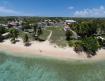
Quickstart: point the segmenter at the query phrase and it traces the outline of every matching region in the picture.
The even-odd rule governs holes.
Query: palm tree
[[[23,33],[23,37],[22,38],[25,46],[29,46],[30,45],[29,41],[29,37],[27,33]]]
[[[0,43],[2,40],[2,35],[0,31]]]
[[[24,31],[26,29],[30,29],[30,27],[29,22],[23,22],[22,25],[22,30]]]
[[[5,30],[7,29],[1,26],[0,27],[0,42],[4,41],[3,40],[3,38],[2,34],[6,33],[7,30]]]
[[[101,34],[105,33],[105,23],[101,23],[100,26]]]
[[[16,43],[16,38],[18,38],[18,30],[14,28],[12,28],[9,30],[10,38],[11,36],[11,41],[12,43]]]
[[[72,32],[70,30],[66,30],[66,35],[65,33],[66,37],[66,40],[69,41],[71,36],[72,36]]]
[[[40,26],[39,28],[37,24],[33,26],[33,30],[35,30],[33,32],[35,40],[38,40],[40,35],[43,33],[42,30],[42,28]]]
[[[2,31],[0,26],[0,43],[2,40]]]
[[[79,30],[78,30],[81,37],[83,38],[87,36],[88,32],[88,27],[86,23],[81,23],[79,26]]]

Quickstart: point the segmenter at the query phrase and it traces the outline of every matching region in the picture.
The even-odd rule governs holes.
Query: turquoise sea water
[[[7,56],[4,52],[0,53],[0,81],[105,81],[105,61],[95,62],[90,63],[90,62],[75,61],[65,62],[67,61],[53,60],[41,58],[30,58],[20,57],[16,57],[8,55]]]

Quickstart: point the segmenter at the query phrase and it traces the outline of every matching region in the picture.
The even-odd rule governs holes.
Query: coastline
[[[42,42],[38,42],[34,41],[30,43],[32,43],[31,46],[28,47],[24,46],[24,44],[21,39],[18,40],[20,41],[15,44],[11,44],[10,40],[5,40],[4,42],[0,43],[0,51],[9,52],[11,53],[8,53],[14,56],[20,56],[21,58],[21,56],[25,57],[23,56],[28,57],[36,57],[36,56],[40,57],[44,57],[57,59],[64,60],[91,60],[96,61],[101,60],[105,60],[105,50],[102,49],[97,52],[97,55],[90,58],[87,58],[86,54],[84,53],[78,54],[74,52],[72,47],[69,47],[61,48],[53,44],[49,43],[49,41]]]

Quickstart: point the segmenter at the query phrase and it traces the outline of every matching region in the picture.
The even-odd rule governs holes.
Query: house
[[[8,21],[8,27],[11,28],[12,27],[17,29],[21,29],[22,27],[22,21]]]
[[[63,23],[68,24],[72,24],[77,22],[73,20],[65,20],[65,22]]]
[[[64,26],[64,31],[66,31],[70,30],[70,27],[67,25]]]

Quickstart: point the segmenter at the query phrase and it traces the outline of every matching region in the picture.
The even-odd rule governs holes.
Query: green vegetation
[[[67,30],[65,36],[66,34],[66,40],[69,41],[72,35],[72,32],[69,30]]]
[[[97,31],[97,27],[95,23],[93,22],[87,21],[89,22],[83,22],[73,25],[73,27],[72,27],[75,32],[80,36],[81,36],[81,38],[92,36],[94,33],[95,35]]]
[[[29,37],[27,33],[23,33],[23,34],[22,38],[25,46],[29,46]]]
[[[18,38],[18,30],[14,28],[11,28],[9,31],[10,36],[11,40],[12,43],[16,43],[16,38]]]
[[[49,35],[50,35],[50,31],[52,31],[52,34],[49,40],[52,43],[57,45],[61,47],[64,47],[68,45],[71,47],[74,47],[74,51],[78,53],[85,52],[89,57],[92,56],[96,55],[96,53],[99,49],[104,48],[105,48],[105,19],[103,18],[96,18],[98,19],[92,18],[72,18],[73,19],[77,21],[79,23],[71,24],[69,25],[70,29],[71,30],[65,31],[64,32],[64,27],[57,27],[49,26],[44,28],[38,25],[37,23],[45,20],[48,19],[57,23],[61,21],[63,21],[67,19],[71,19],[71,18],[49,17],[51,18],[43,17],[44,18],[38,17],[21,17],[21,18],[23,21],[22,25],[20,26],[21,28],[11,26],[11,25],[6,26],[8,27],[3,26],[5,27],[0,26],[0,42],[4,40],[5,40],[2,35],[9,32],[9,35],[12,43],[15,43],[17,38],[21,36],[25,45],[25,46],[29,46],[31,44],[30,41],[32,41],[34,38],[34,41],[46,41]],[[104,81],[105,79],[105,61],[101,62],[96,62],[91,63],[83,61],[67,62],[60,61],[56,60],[52,60],[39,58],[23,58],[15,57],[3,54],[4,53],[0,53],[0,81]],[[18,19],[20,18],[18,17],[3,17],[1,18],[0,19],[0,23],[5,24],[10,20],[11,21]],[[75,32],[78,36],[78,38],[77,39],[72,36]],[[47,24],[49,24],[48,21]]]
[[[0,26],[0,42],[4,41],[3,40],[2,34],[3,34],[8,31],[2,26]]]
[[[57,46],[64,47],[69,46],[74,47],[74,50],[78,53],[82,52],[86,52],[87,54],[91,56],[92,55],[96,55],[97,50],[101,48],[105,48],[105,19],[103,18],[72,18],[74,20],[78,22],[77,23],[67,24],[63,24],[66,19],[72,19],[70,18],[64,17],[20,17],[22,18],[16,17],[3,17],[0,19],[1,25],[5,23],[5,24],[9,21],[22,20],[22,22],[19,29],[18,25],[19,27],[19,24],[16,24],[16,26],[9,24],[8,23],[7,27],[1,27],[0,25],[0,41],[4,41],[3,40],[2,34],[7,33],[9,30],[10,34],[11,42],[14,43],[16,42],[16,38],[19,37],[23,37],[21,35],[27,32],[27,35],[23,35],[23,36],[25,40],[25,44],[28,40],[35,41],[46,41],[48,37],[49,39],[49,41],[54,44],[59,45]],[[59,26],[55,26],[50,24],[51,23],[58,23],[59,25],[59,22],[63,23]],[[68,31],[66,28],[64,32],[64,25],[68,27]],[[45,27],[41,25],[45,25],[47,27]],[[50,33],[52,35],[49,37]],[[18,33],[17,31],[18,29]],[[18,35],[19,32],[19,36]],[[48,21],[45,21],[46,20]]]
[[[88,56],[89,58],[92,54],[92,56],[96,55],[96,53],[98,50],[100,46],[99,43],[95,37],[89,37],[87,38],[86,38],[80,41],[75,42],[74,50],[78,53],[82,52],[86,52],[86,53]]]
[[[103,36],[105,33],[105,25],[104,20],[99,20],[95,19],[97,20],[90,20],[84,21],[86,20],[79,22],[80,23],[70,25],[70,28],[74,31],[76,32],[79,37],[77,41],[76,39],[73,43],[71,39],[68,43],[69,43],[69,46],[73,46],[75,51],[79,53],[82,52],[86,52],[88,56],[95,55],[96,55],[96,52],[101,48],[105,47],[105,43],[104,40],[105,42],[105,37]]]
[[[35,40],[38,40],[40,35],[43,33],[42,30],[42,28],[40,27],[37,26],[39,25],[35,25],[34,27],[33,25],[33,36]]]
[[[100,46],[96,38],[94,37],[90,37],[83,40],[83,48],[84,50],[87,54],[96,55],[96,53],[98,50]]]
[[[64,29],[63,27],[48,27],[47,30],[51,30],[52,31],[52,35],[50,39],[50,42],[53,43],[57,44],[58,46],[63,47],[67,46],[67,41],[65,41],[66,39]]]
[[[50,31],[49,31],[45,29],[44,31],[43,29],[43,35],[42,33],[39,37],[39,39],[44,40],[46,40],[48,36],[50,33]]]
[[[83,41],[77,41],[75,42],[74,43],[74,51],[77,53],[79,53],[83,51]]]

